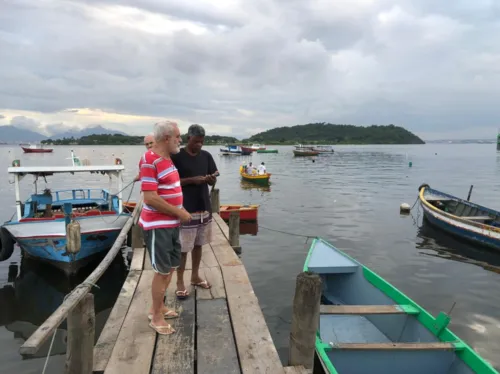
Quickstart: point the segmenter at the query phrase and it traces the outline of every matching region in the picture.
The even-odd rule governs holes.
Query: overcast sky
[[[492,0],[380,0],[121,0],[0,0],[0,125],[12,124],[49,133],[62,125],[82,127],[99,124],[134,134],[147,133],[155,121],[162,118],[176,119],[183,128],[194,122],[204,124],[209,133],[245,136],[270,128],[320,121],[363,125],[391,123],[401,125],[426,139],[447,138],[494,138],[500,125],[500,2]]]

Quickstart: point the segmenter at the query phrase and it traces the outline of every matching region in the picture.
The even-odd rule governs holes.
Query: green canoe
[[[496,370],[464,342],[447,328],[450,318],[442,311],[436,318],[407,296],[377,274],[322,239],[318,238],[313,240],[303,270],[321,275],[323,287],[320,321],[316,339],[316,351],[325,372],[333,374],[402,374],[499,374]]]

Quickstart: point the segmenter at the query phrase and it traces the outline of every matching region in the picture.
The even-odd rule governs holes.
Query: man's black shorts
[[[181,244],[179,238],[180,227],[174,228],[160,228],[148,230],[144,230],[144,237],[147,249],[151,259],[152,267],[154,271],[163,275],[168,275],[172,270],[180,266],[181,250]]]

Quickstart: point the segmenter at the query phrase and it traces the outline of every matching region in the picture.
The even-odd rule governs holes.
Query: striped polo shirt
[[[141,191],[155,191],[168,203],[182,209],[183,201],[183,197],[179,174],[171,159],[166,159],[149,150],[142,157],[140,164]],[[158,211],[152,207],[144,204],[141,213],[139,221],[140,226],[145,230],[161,228],[173,228],[180,226],[180,220],[176,217],[167,215]]]

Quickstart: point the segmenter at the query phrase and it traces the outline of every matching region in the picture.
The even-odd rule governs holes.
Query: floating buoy
[[[411,210],[411,209],[410,205],[406,203],[402,203],[400,207],[400,213],[403,214],[409,214]]]
[[[411,169],[412,165],[412,161],[409,162],[409,166]]]

